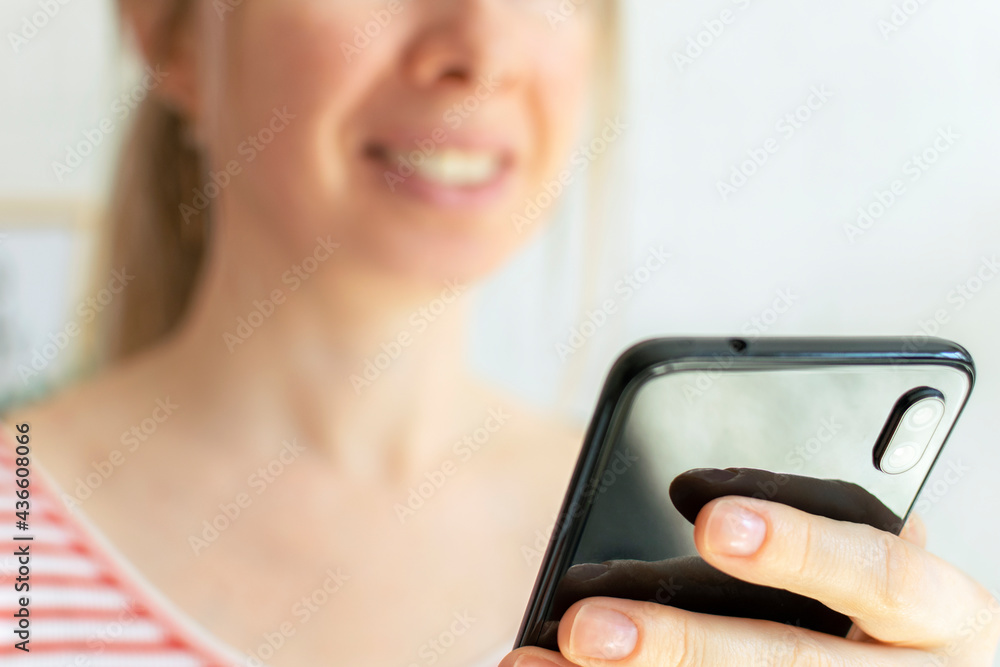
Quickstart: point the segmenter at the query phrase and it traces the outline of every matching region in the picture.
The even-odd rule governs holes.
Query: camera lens
[[[928,398],[916,404],[907,412],[905,426],[913,431],[920,431],[936,425],[940,420],[943,414],[943,403],[939,400],[935,398]]]
[[[910,468],[916,463],[919,450],[918,446],[913,443],[904,443],[894,449],[888,458],[887,464],[892,470],[901,472]]]

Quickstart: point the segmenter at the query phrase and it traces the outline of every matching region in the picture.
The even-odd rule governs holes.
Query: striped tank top
[[[27,431],[27,449],[19,450],[17,426],[0,422],[0,609],[0,666],[14,667],[265,667],[258,657],[241,653],[214,637],[161,594],[124,559],[88,519],[62,502],[58,486],[42,469],[33,465],[31,431]],[[507,643],[477,667],[495,667],[509,650]]]
[[[61,502],[55,483],[33,464],[31,430],[24,436],[12,425],[0,424],[0,599],[0,666],[9,667],[216,667],[254,664],[210,636],[159,595],[134,571],[87,520]]]

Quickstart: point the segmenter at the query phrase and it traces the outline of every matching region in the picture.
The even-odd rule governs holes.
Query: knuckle
[[[648,641],[649,650],[644,646],[640,653],[644,659],[655,659],[655,664],[664,667],[694,667],[706,664],[705,638],[701,634],[696,626],[685,613],[671,613],[675,610],[661,609],[656,618],[651,618],[647,615],[642,624],[651,635],[644,638],[643,645]]]
[[[788,663],[788,667],[840,667],[841,662],[824,653],[819,653],[812,649],[801,650],[793,655]]]
[[[796,541],[799,545],[799,549],[794,556],[790,556],[788,566],[795,577],[800,580],[806,580],[811,578],[815,571],[815,560],[814,547],[815,539],[814,528],[809,520],[803,523],[800,539]]]
[[[828,652],[821,649],[805,632],[789,628],[782,636],[773,654],[763,661],[762,665],[769,667],[839,667],[842,663]]]
[[[913,555],[913,550],[908,544],[894,535],[873,529],[877,533],[871,543],[873,558],[871,593],[870,600],[880,613],[905,614],[913,610],[922,575],[922,571]]]

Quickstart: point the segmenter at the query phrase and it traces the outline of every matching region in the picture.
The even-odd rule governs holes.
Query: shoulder
[[[1,651],[10,664],[104,664],[102,656],[112,655],[114,664],[229,664],[215,657],[216,649],[170,616],[152,593],[142,587],[127,563],[114,557],[109,543],[91,525],[34,467],[36,431],[22,422],[13,425],[0,422],[0,497],[8,500],[15,534],[8,537],[4,556],[0,556],[0,585],[16,594],[3,609],[21,619],[14,642]]]
[[[41,401],[9,409],[0,419],[8,433],[16,436],[18,428],[28,428],[32,442],[33,459],[59,483],[72,478],[92,462],[102,458],[117,445],[122,433],[127,431],[130,420],[134,421],[144,370],[143,363],[114,367],[76,384],[64,388]]]

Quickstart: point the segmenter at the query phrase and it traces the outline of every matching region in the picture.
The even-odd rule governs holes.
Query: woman
[[[577,665],[935,664],[934,652],[954,652],[953,664],[988,665],[1000,631],[996,613],[966,639],[965,621],[996,601],[964,575],[922,550],[920,528],[911,524],[904,540],[769,504],[761,516],[734,499],[713,502],[700,516],[695,535],[706,560],[735,576],[812,595],[857,620],[852,640],[838,639],[755,621],[706,617],[642,603],[602,599],[574,605],[559,627],[562,655],[529,649],[505,657],[536,572],[520,551],[551,527],[582,433],[478,383],[460,363],[468,285],[507,259],[529,236],[515,220],[529,200],[559,175],[583,127],[613,8],[610,2],[462,0],[432,2],[279,0],[122,0],[122,12],[149,64],[163,71],[122,172],[114,260],[135,277],[117,302],[113,352],[129,358],[95,380],[8,419],[31,425],[37,472],[42,471],[119,555],[162,597],[158,611],[227,658],[241,651],[255,664],[502,665]]]

